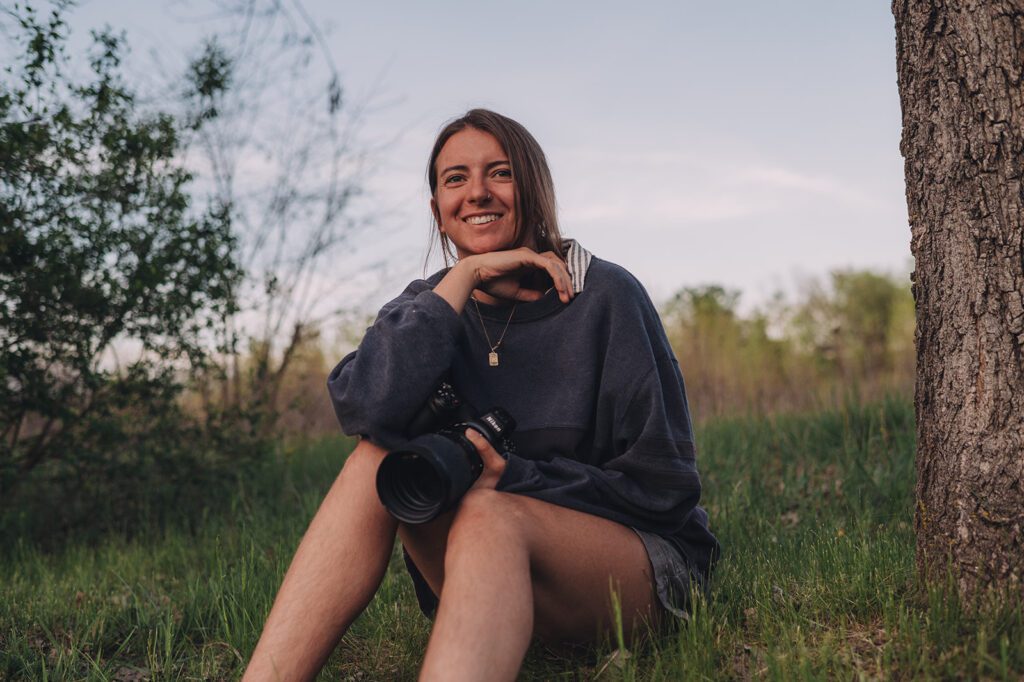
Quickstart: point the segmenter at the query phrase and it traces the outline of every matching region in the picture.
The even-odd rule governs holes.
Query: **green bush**
[[[195,210],[188,192],[191,176],[180,164],[179,124],[166,112],[144,110],[120,77],[122,39],[108,32],[93,34],[89,78],[74,79],[65,50],[67,31],[60,2],[45,20],[33,10],[15,5],[0,18],[15,25],[0,27],[20,45],[21,56],[5,70],[0,85],[0,501],[5,528],[30,526],[37,532],[74,528],[99,518],[99,526],[128,524],[146,509],[191,508],[204,485],[261,451],[244,420],[185,415],[177,403],[184,377],[206,364],[216,322],[236,311],[235,292],[240,277],[228,205]]]

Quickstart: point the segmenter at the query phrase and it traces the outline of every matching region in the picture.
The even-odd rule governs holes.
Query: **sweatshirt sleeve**
[[[463,330],[459,316],[447,302],[435,293],[426,281],[419,280],[410,284],[403,294],[386,305],[366,333],[357,350],[347,355],[332,371],[327,380],[328,390],[339,422],[345,434],[365,436],[383,447],[394,447],[405,439],[405,431],[410,421],[438,385],[450,367]]]
[[[653,533],[671,534],[680,530],[697,507],[702,490],[696,464],[692,432],[681,372],[674,357],[668,354],[655,361],[647,373],[637,379],[617,415],[609,452],[600,464],[590,464],[563,457],[542,460],[528,459],[511,453],[504,473],[497,485],[498,490],[525,495],[606,518]]]

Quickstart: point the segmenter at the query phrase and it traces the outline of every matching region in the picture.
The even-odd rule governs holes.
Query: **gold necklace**
[[[499,358],[497,350],[501,345],[506,334],[515,311],[517,304],[513,304],[512,310],[507,321],[500,337],[496,343],[492,344],[486,329],[479,307],[477,300],[473,297],[471,297],[475,306],[484,335],[490,350],[488,357],[489,366],[494,367],[499,366]]]

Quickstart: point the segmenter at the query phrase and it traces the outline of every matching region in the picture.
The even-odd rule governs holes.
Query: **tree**
[[[1024,581],[1024,288],[1024,3],[1020,0],[895,0],[898,80],[903,116],[902,152],[905,158],[906,189],[915,268],[913,286],[917,315],[916,342],[918,361],[915,401],[918,433],[916,522],[918,568],[924,577],[942,578],[950,568],[964,594],[974,594],[990,586],[1021,592]]]
[[[766,411],[779,408],[780,386],[786,383],[785,366],[788,345],[785,340],[771,338],[768,332],[769,320],[763,312],[757,312],[745,317],[738,313],[739,292],[716,285],[683,288],[668,303],[663,312],[667,332],[686,374],[688,391],[693,403],[703,416],[749,410]]]
[[[188,187],[192,176],[180,165],[180,130],[173,116],[160,111],[144,112],[119,75],[123,39],[109,32],[94,33],[90,76],[82,82],[69,75],[64,47],[67,29],[60,5],[44,20],[28,7],[5,8],[0,18],[14,25],[16,41],[24,48],[19,61],[5,69],[0,88],[0,379],[0,490],[6,503],[14,486],[39,468],[82,487],[88,467],[115,468],[166,461],[203,438],[185,439],[196,427],[178,411],[179,372],[204,365],[209,350],[208,330],[235,310],[235,289],[239,280],[228,208],[217,204],[205,212],[192,208]]]
[[[299,2],[283,4],[274,0],[218,0],[214,4],[222,18],[188,66],[184,85],[182,118],[190,123],[186,140],[192,161],[212,179],[210,191],[222,205],[229,206],[245,277],[239,288],[239,310],[224,321],[223,346],[239,345],[207,379],[207,409],[230,405],[258,415],[261,432],[269,435],[276,431],[283,406],[281,389],[292,362],[304,346],[317,341],[319,331],[356,307],[344,293],[353,273],[339,265],[364,223],[352,205],[361,194],[368,151],[358,140],[362,106],[343,94],[340,79],[321,30]],[[319,390],[309,402],[324,404],[324,394]],[[317,70],[325,71],[322,83],[317,77]]]

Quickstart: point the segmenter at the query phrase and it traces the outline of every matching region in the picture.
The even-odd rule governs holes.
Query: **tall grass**
[[[714,420],[698,426],[706,508],[724,548],[709,601],[697,600],[689,620],[672,631],[638,643],[612,641],[570,654],[534,646],[523,667],[522,679],[664,680],[737,678],[780,679],[1019,679],[1024,673],[1024,620],[1019,599],[963,604],[949,586],[918,586],[913,575],[913,412],[907,401],[891,399],[866,406],[846,406],[813,414]],[[0,679],[231,679],[241,673],[296,544],[350,445],[332,438],[296,448],[236,491],[226,512],[210,517],[194,532],[172,528],[130,541],[111,537],[93,546],[71,539],[62,550],[45,553],[23,543],[7,546],[0,562]],[[379,595],[349,632],[329,662],[322,679],[414,679],[429,633],[429,622],[419,614],[409,580],[396,553]]]

